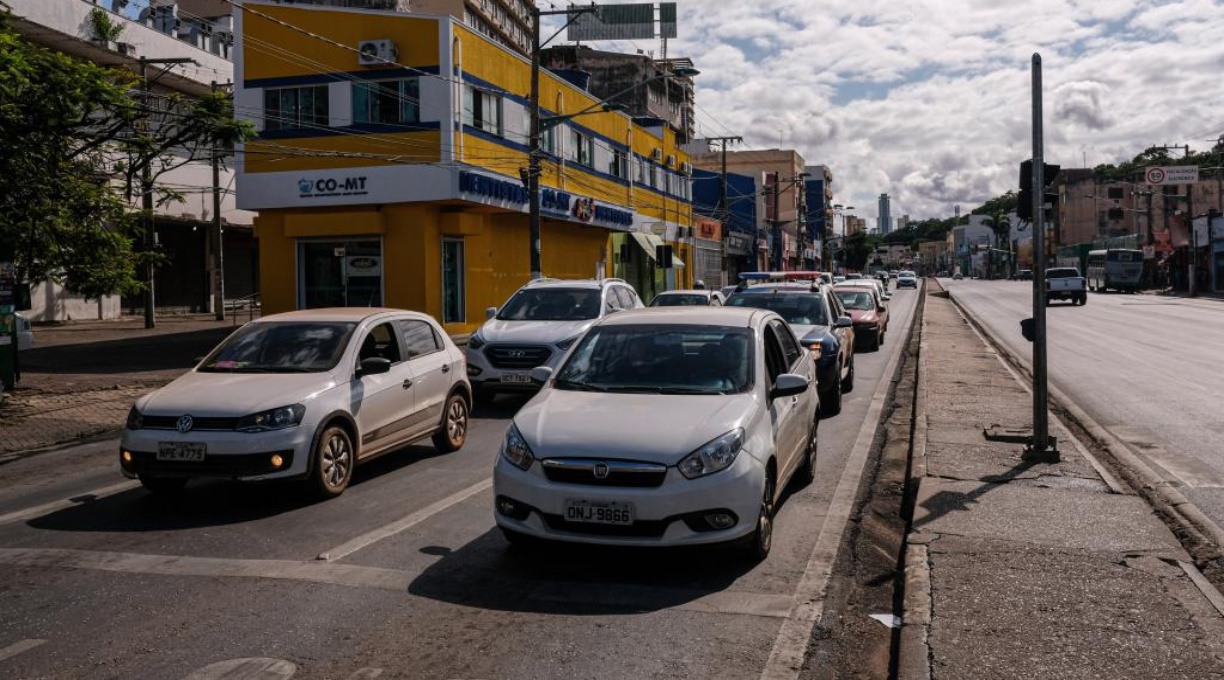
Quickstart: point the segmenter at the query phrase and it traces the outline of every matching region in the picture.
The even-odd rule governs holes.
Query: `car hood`
[[[867,310],[847,310],[854,323],[869,323],[877,320],[877,314],[875,311]]]
[[[545,389],[515,416],[514,422],[537,458],[579,457],[633,460],[673,465],[704,444],[737,427],[746,427],[759,405],[754,393],[735,395],[684,395],[614,394]]]
[[[208,373],[191,371],[140,400],[136,405],[143,414],[164,415],[190,414],[196,416],[237,417],[283,406],[308,402],[322,392],[336,385],[335,377],[329,373],[274,374],[260,373]]]
[[[597,319],[574,321],[511,321],[492,319],[485,323],[478,332],[485,342],[492,344],[554,344],[584,333],[595,323]]]

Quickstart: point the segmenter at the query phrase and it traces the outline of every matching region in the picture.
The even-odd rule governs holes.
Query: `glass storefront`
[[[381,238],[374,237],[353,239],[299,239],[299,308],[306,309],[328,307],[383,307],[383,263]]]
[[[464,242],[462,238],[444,238],[442,243],[443,323],[461,323],[466,321],[466,301],[464,251]]]

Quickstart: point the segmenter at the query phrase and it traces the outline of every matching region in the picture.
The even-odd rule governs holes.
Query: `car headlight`
[[[518,468],[525,471],[529,469],[534,461],[534,456],[529,446],[515,425],[511,424],[508,429],[502,449],[503,457]]]
[[[738,428],[707,443],[684,458],[677,466],[680,472],[688,479],[694,479],[712,474],[730,467],[733,463],[744,442],[744,429]]]
[[[134,405],[128,413],[125,427],[129,430],[139,430],[142,426],[142,415]]]
[[[306,410],[303,404],[294,405],[281,407],[242,417],[238,421],[236,429],[243,432],[260,432],[283,429],[296,426],[300,423]]]
[[[485,345],[485,341],[478,331],[470,336],[467,344],[470,349],[479,349]]]
[[[556,343],[557,347],[563,350],[568,350],[582,335],[576,335],[560,342]]]

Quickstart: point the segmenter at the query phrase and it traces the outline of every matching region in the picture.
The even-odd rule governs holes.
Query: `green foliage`
[[[6,190],[0,193],[0,241],[13,245],[18,276],[27,281],[53,280],[86,297],[138,291],[142,285],[138,272],[145,263],[162,260],[155,252],[137,252],[133,246],[140,238],[148,216],[136,210],[133,200],[141,195],[147,177],[149,190],[163,201],[174,194],[156,183],[159,175],[250,135],[250,128],[233,120],[231,103],[220,93],[196,101],[164,96],[148,107],[131,95],[139,80],[129,71],[104,67],[31,45],[9,27],[9,15],[0,15],[0,149],[0,176],[6,177]]]
[[[971,214],[980,215],[987,215],[1006,214],[1016,211],[1018,203],[1018,194],[1014,191],[1010,190],[1002,195],[991,199],[971,211]]]
[[[125,24],[113,20],[108,12],[101,8],[95,8],[90,12],[89,19],[90,23],[95,35],[95,39],[101,41],[117,41],[125,28]]]

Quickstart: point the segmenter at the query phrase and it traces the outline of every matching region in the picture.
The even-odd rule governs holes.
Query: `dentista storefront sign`
[[[541,191],[541,212],[549,216],[621,230],[633,230],[635,212],[619,209],[591,198],[544,187]],[[529,200],[528,193],[522,183],[470,172],[462,171],[459,175],[459,191],[463,197],[490,203],[525,208]]]

